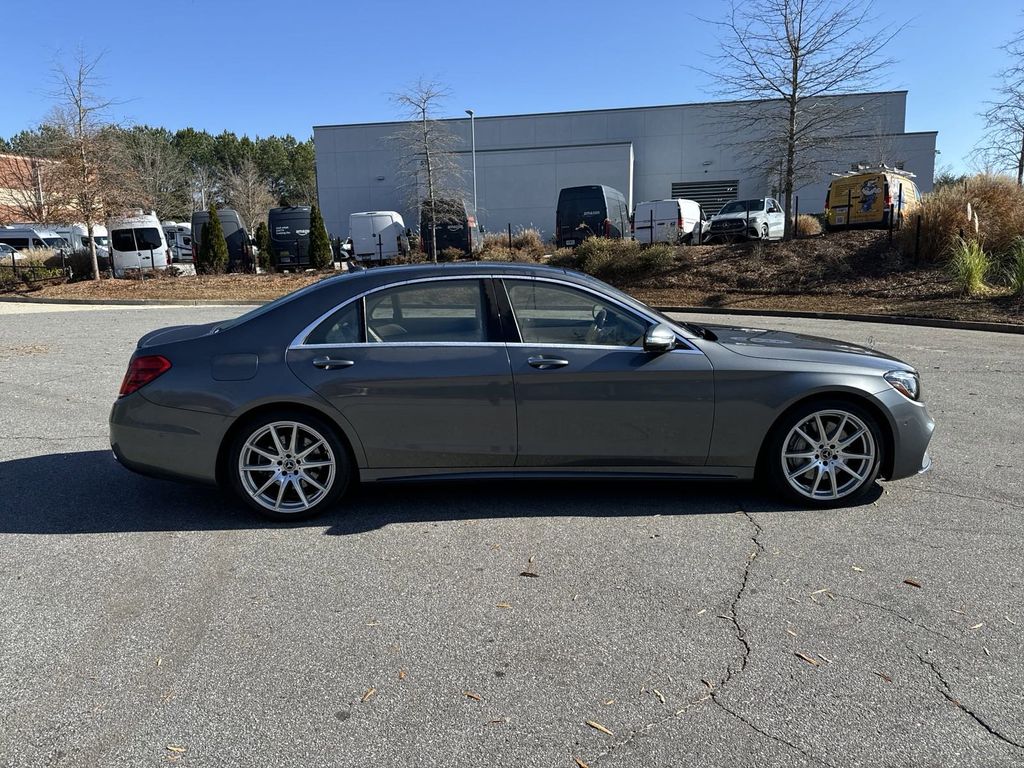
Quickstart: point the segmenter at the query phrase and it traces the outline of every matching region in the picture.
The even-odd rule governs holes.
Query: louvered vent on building
[[[713,215],[727,202],[736,199],[738,186],[738,180],[724,180],[720,181],[682,182],[672,183],[671,188],[672,198],[680,198],[693,200],[699,203],[708,215]]]

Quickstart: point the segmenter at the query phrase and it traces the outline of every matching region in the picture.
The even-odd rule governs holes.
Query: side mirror
[[[645,334],[643,345],[645,351],[656,353],[671,351],[676,345],[676,333],[671,327],[663,323],[659,323],[650,327]]]

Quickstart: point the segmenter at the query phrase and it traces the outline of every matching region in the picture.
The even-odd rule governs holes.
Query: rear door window
[[[362,301],[357,300],[337,311],[310,333],[304,343],[310,345],[341,345],[362,343],[364,339],[362,316]]]
[[[159,250],[162,246],[162,240],[160,234],[160,230],[156,228],[138,228],[134,229],[136,241],[138,246],[138,250]]]
[[[137,250],[136,246],[134,229],[116,229],[110,232],[111,243],[114,250],[124,252],[133,251]]]
[[[477,343],[490,341],[487,303],[482,280],[442,280],[396,287],[376,292],[366,297],[367,341],[373,343],[431,342],[436,343]]]

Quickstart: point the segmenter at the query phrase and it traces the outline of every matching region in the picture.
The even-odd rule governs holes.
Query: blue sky
[[[726,6],[723,1],[571,2],[524,0],[515,3],[403,0],[294,0],[290,2],[166,0],[155,13],[150,3],[103,0],[98,3],[63,0],[7,1],[2,26],[25,32],[4,37],[4,63],[0,68],[0,89],[6,105],[0,113],[0,135],[7,136],[39,122],[47,112],[50,71],[55,60],[66,59],[81,45],[90,54],[105,52],[100,68],[107,94],[122,101],[115,116],[122,121],[260,135],[289,133],[306,139],[313,125],[397,119],[389,94],[421,76],[446,83],[453,93],[445,112],[461,116],[466,107],[484,115],[679,103],[711,99],[708,81],[692,68],[707,65],[703,53],[715,51],[714,33],[692,15],[711,17]],[[945,0],[905,0],[878,5],[879,24],[909,24],[889,53],[901,62],[888,74],[886,89],[909,89],[907,131],[938,130],[939,164],[961,169],[983,126],[979,117],[1005,56],[997,47],[1024,23],[1019,0],[984,0],[970,4]]]

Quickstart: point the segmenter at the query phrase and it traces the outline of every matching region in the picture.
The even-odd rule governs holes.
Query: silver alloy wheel
[[[271,511],[279,513],[302,513],[314,506],[330,491],[336,476],[336,460],[331,446],[324,437],[308,425],[293,421],[276,421],[261,427],[252,433],[239,454],[238,469],[242,487],[256,503]]]
[[[803,497],[820,501],[833,501],[852,494],[870,478],[877,456],[877,447],[871,430],[857,415],[841,410],[822,410],[809,415],[792,428],[783,442],[781,459],[783,472],[789,485]]]

